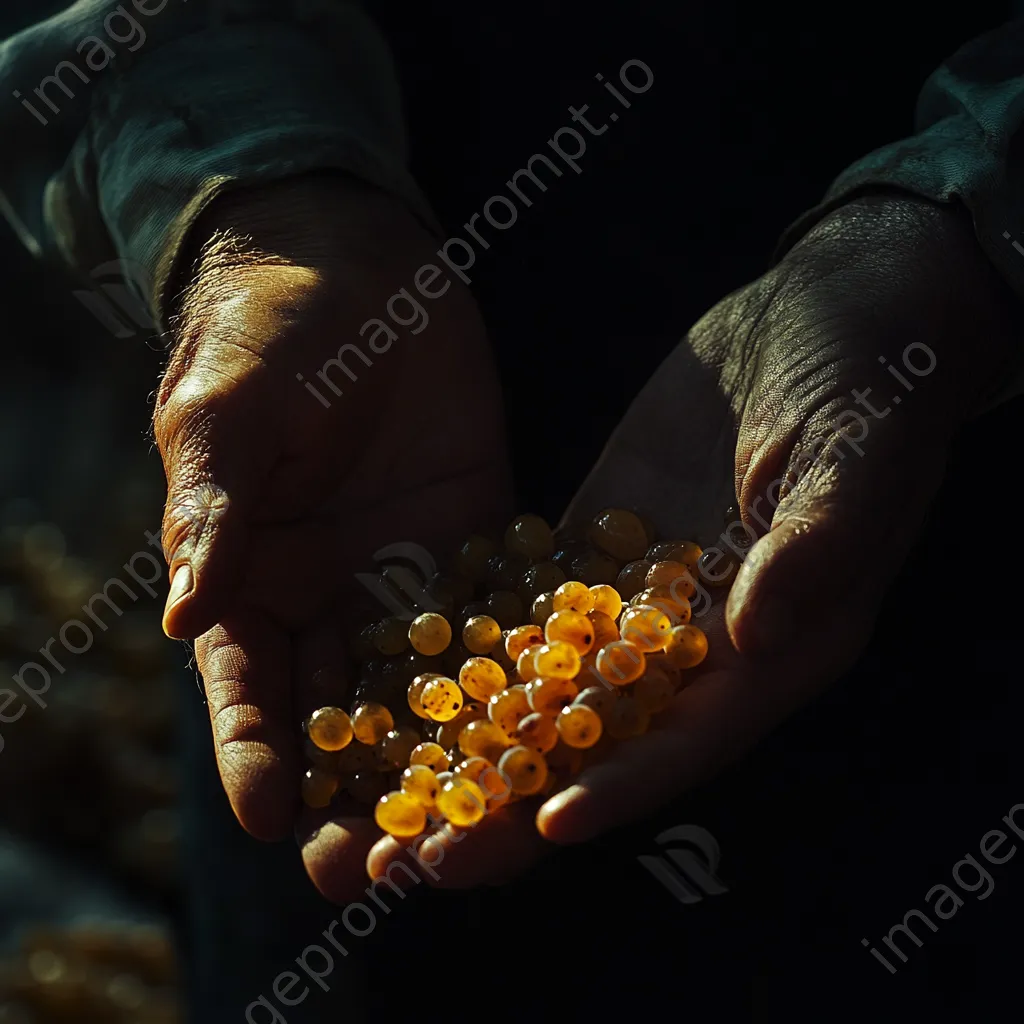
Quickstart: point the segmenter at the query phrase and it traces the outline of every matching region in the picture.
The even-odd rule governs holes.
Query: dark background
[[[1015,1000],[1024,871],[1019,857],[991,870],[997,886],[984,903],[962,893],[965,905],[892,976],[861,947],[862,936],[874,943],[941,882],[1024,795],[1017,731],[1022,709],[1011,659],[1020,600],[1011,582],[1019,519],[1006,479],[1021,407],[1017,401],[971,425],[915,553],[890,596],[875,638],[854,673],[719,781],[653,820],[558,856],[521,883],[480,894],[414,892],[340,968],[329,996],[316,991],[287,1020],[396,1019],[423,1012],[492,1018],[671,1014],[724,1020],[989,1020]],[[656,82],[581,158],[582,175],[558,178],[477,261],[475,284],[499,354],[521,505],[556,519],[630,400],[686,328],[723,295],[763,272],[781,229],[812,204],[849,161],[912,130],[913,99],[926,75],[957,46],[1005,18],[1004,5],[980,3],[940,12],[878,4],[850,8],[543,4],[481,9],[469,2],[377,8],[396,52],[406,92],[416,174],[452,234],[568,119],[567,106],[589,103],[596,124],[613,102],[594,79],[634,57],[650,65]],[[158,468],[144,436],[148,397],[160,361],[141,339],[112,340],[70,297],[71,282],[34,266],[8,236],[6,243],[5,489],[34,499],[110,575],[140,544],[132,526],[117,545],[90,545],[96,528],[126,507],[105,485],[113,445],[125,453],[124,479],[152,479]],[[31,834],[146,908],[162,909],[184,927],[184,950],[198,960],[196,1021],[233,1020],[334,916],[298,873],[293,849],[260,847],[240,834],[211,778],[205,714],[188,671],[180,671],[186,759],[184,880],[201,899],[188,911],[173,880],[142,881],[108,852],[101,835],[72,841],[54,823]],[[661,829],[688,821],[708,828],[722,844],[721,875],[731,891],[694,906],[679,906],[635,861]],[[105,427],[93,430],[73,486],[64,469],[71,440],[103,413]],[[158,496],[143,488],[139,506],[156,510]],[[865,571],[887,552],[865,551]],[[10,787],[31,795],[34,776]],[[575,431],[557,413],[571,406]]]

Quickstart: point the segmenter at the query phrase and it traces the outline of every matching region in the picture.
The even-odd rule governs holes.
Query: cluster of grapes
[[[603,754],[611,743],[643,734],[686,682],[685,672],[703,662],[709,645],[705,634],[690,621],[698,580],[717,589],[730,584],[738,562],[709,574],[701,547],[690,541],[658,541],[640,515],[624,509],[607,509],[593,519],[584,542],[569,543],[556,552],[555,537],[545,520],[533,515],[519,516],[506,530],[503,551],[486,538],[474,536],[458,552],[450,574],[436,576],[427,589],[442,610],[422,613],[410,625],[395,617],[370,624],[360,637],[364,654],[373,650],[392,659],[382,666],[369,658],[349,712],[339,707],[320,707],[303,724],[308,767],[302,783],[303,802],[314,808],[326,808],[341,791],[374,809],[376,824],[396,838],[422,834],[429,819],[467,828],[501,805],[537,794],[548,794]]]

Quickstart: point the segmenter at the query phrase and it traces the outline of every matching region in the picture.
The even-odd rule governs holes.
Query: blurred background
[[[117,338],[71,293],[76,284],[35,265],[4,224],[0,232],[8,329],[18,342],[5,348],[0,385],[0,681],[20,698],[4,707],[0,764],[0,1021],[4,1024],[81,1021],[169,1024],[180,1019],[173,923],[180,903],[178,861],[179,828],[176,708],[171,666],[182,663],[181,650],[164,638],[159,627],[164,587],[162,557],[148,545],[144,530],[159,532],[163,476],[147,438],[147,402],[160,363],[156,345],[136,325],[129,337]],[[47,666],[52,682],[37,704],[9,680],[28,661]],[[40,656],[39,649],[73,619],[85,622],[95,640],[72,628],[66,635],[74,654],[58,641],[50,648],[63,673]],[[155,554],[160,572],[143,558],[134,563],[140,576],[157,579],[152,597],[123,568],[141,550]],[[113,608],[100,601],[91,606],[105,630],[82,609],[114,577],[126,583],[135,600],[115,584],[108,589]],[[28,687],[43,689],[40,675],[30,670],[23,676]]]

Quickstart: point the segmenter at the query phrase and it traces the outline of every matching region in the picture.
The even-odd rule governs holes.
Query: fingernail
[[[168,618],[174,607],[182,600],[192,592],[194,583],[192,570],[189,564],[185,563],[178,567],[173,576],[166,602],[163,620],[164,632],[170,637],[167,627]]]

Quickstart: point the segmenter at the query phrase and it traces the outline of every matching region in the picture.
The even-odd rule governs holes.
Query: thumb
[[[187,371],[169,390],[163,389],[153,424],[167,479],[167,496],[162,527],[162,541],[169,568],[170,587],[163,616],[163,630],[174,639],[195,639],[221,620],[225,607],[243,577],[254,498],[272,459],[267,412],[259,416],[251,381],[241,386],[197,357]]]
[[[827,423],[810,421],[793,447],[784,475],[764,487],[764,471],[748,473],[741,499],[744,521],[769,527],[741,565],[726,606],[726,626],[737,650],[746,656],[791,662],[800,670],[828,676],[849,666],[866,643],[884,592],[906,558],[943,473],[946,449],[934,432],[915,430],[911,417],[891,409],[884,417],[847,412]],[[768,524],[764,512],[774,507]]]

